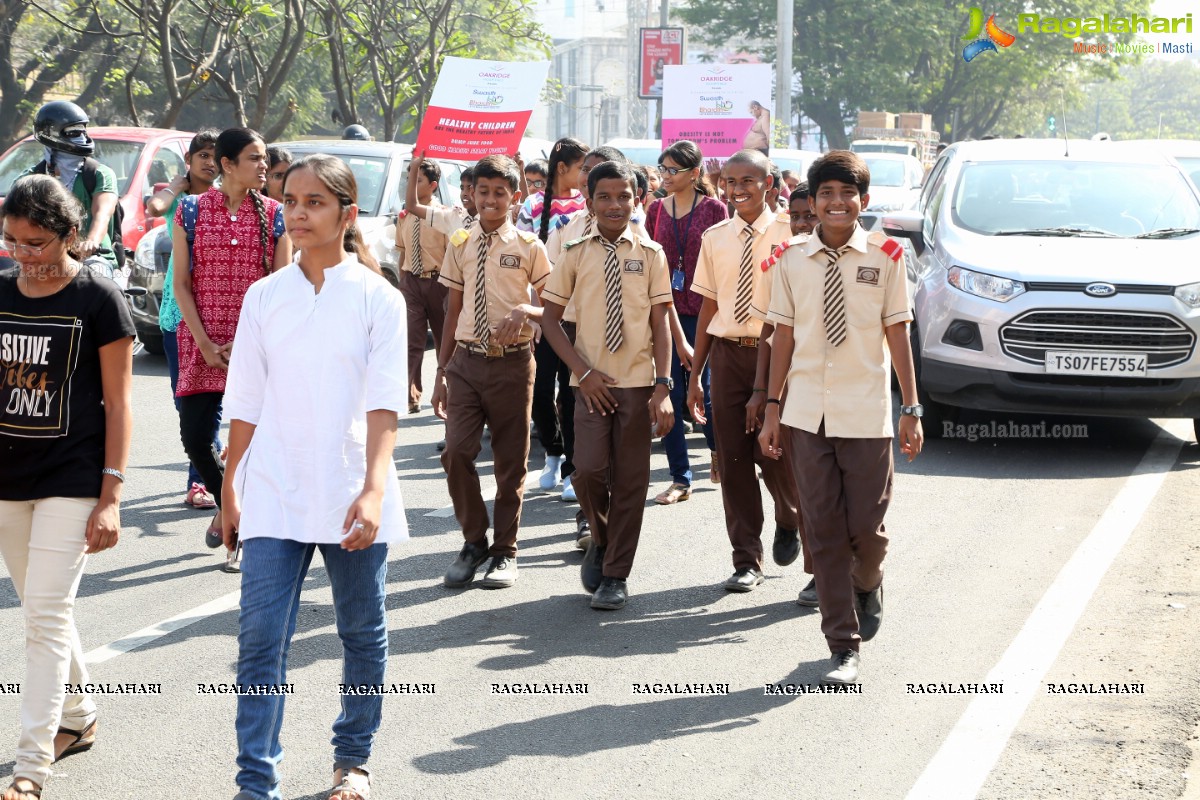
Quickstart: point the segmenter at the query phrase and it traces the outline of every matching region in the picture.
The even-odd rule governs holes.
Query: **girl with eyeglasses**
[[[3,241],[18,268],[0,273],[0,551],[24,611],[26,677],[21,689],[20,730],[10,786],[3,793],[4,800],[37,800],[56,760],[91,747],[97,734],[97,707],[89,694],[65,689],[89,683],[72,609],[88,555],[112,548],[119,539],[121,491],[130,447],[133,325],[126,301],[116,283],[80,265],[78,246],[85,217],[81,205],[55,177],[34,174],[15,181],[3,206]]]
[[[655,502],[665,506],[689,499],[691,492],[692,474],[682,416],[686,404],[687,376],[691,369],[691,359],[702,298],[689,290],[695,273],[703,233],[713,225],[729,217],[726,205],[714,197],[715,191],[704,174],[702,153],[696,143],[681,139],[666,149],[659,158],[659,170],[667,196],[651,205],[646,214],[646,232],[663,247],[670,268],[675,314],[671,321],[675,347],[672,354],[672,403],[676,414],[675,424],[663,441],[672,478],[670,486],[655,497]],[[711,458],[710,477],[714,483],[719,482],[719,469],[711,425],[706,423],[702,427]],[[709,378],[707,367],[703,376],[706,418],[710,419]]]

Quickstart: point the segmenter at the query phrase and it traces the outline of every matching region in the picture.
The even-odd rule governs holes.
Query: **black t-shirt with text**
[[[105,452],[105,422],[99,348],[135,333],[127,303],[114,281],[83,268],[62,290],[45,298],[27,298],[17,286],[18,269],[0,272],[0,500],[29,500],[51,497],[95,498],[100,494]]]

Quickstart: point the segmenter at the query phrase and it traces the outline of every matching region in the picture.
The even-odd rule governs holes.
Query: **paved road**
[[[694,498],[675,508],[648,507],[627,610],[592,612],[578,582],[579,553],[573,549],[573,507],[537,490],[527,495],[518,586],[506,591],[446,591],[439,578],[461,542],[452,517],[427,515],[449,505],[434,445],[441,427],[428,410],[403,420],[396,455],[413,539],[392,550],[388,580],[392,683],[433,684],[437,692],[389,697],[373,763],[378,798],[636,798],[757,796],[763,798],[1175,798],[1183,794],[1200,716],[1200,545],[1196,537],[1200,450],[1181,421],[1088,421],[1087,438],[932,441],[916,464],[899,466],[891,512],[885,621],[879,637],[864,647],[861,695],[765,695],[766,684],[816,684],[827,665],[817,614],[793,603],[805,579],[798,566],[768,569],[768,581],[751,595],[727,595],[719,586],[731,570],[719,496],[702,469]],[[183,459],[162,359],[139,354],[135,362],[135,437],[120,546],[91,560],[80,590],[77,619],[96,683],[160,683],[163,694],[100,697],[102,731],[95,749],[58,764],[46,800],[231,797],[234,793],[233,698],[197,695],[197,683],[234,681],[237,578],[218,571],[219,558],[201,544],[206,516],[182,506]],[[327,578],[317,560],[308,579],[290,665],[295,691],[283,726],[285,798],[322,799],[330,777],[329,725],[336,714],[339,655]],[[21,613],[6,574],[0,584],[0,685],[23,678]],[[727,695],[634,694],[634,684],[727,684]],[[497,695],[495,684],[587,684],[587,694]],[[15,748],[18,698],[0,693],[1,753]],[[914,694],[917,685],[1003,684],[1003,694]],[[1139,694],[1068,694],[1077,684],[1142,684]],[[664,456],[656,449],[652,494],[668,482]],[[706,466],[703,441],[692,436],[692,456]],[[980,425],[1008,423],[982,414],[963,421]]]

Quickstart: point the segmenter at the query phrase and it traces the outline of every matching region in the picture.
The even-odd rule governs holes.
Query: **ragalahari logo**
[[[995,14],[988,16],[985,25],[983,10],[977,7],[971,7],[969,14],[969,31],[961,40],[969,42],[963,50],[963,57],[966,62],[970,62],[978,55],[987,51],[998,52],[997,46],[1008,48],[1015,40],[1015,36],[1000,29],[997,25],[995,19]]]

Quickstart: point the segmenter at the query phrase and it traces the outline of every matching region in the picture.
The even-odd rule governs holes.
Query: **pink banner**
[[[674,142],[686,138],[696,143],[705,157],[727,158],[745,147],[745,140],[755,120],[750,119],[717,119],[700,118],[696,119],[662,119],[662,142],[664,149]]]
[[[516,154],[531,113],[527,110],[504,112],[488,112],[449,108],[430,105],[427,109],[415,148],[416,152],[426,151],[430,158],[445,158],[473,161],[492,154]]]

